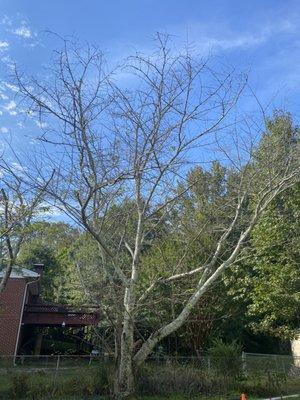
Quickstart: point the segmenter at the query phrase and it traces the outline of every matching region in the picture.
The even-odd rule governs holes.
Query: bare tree
[[[42,204],[44,196],[45,184],[40,187],[34,188],[26,183],[24,172],[21,166],[15,162],[11,163],[5,160],[3,156],[0,162],[1,173],[0,196],[0,232],[2,265],[4,273],[0,283],[0,293],[4,290],[11,273],[13,267],[16,263],[17,257],[26,234],[26,230],[35,216],[39,215],[42,210]]]
[[[143,288],[142,255],[145,247],[160,228],[163,220],[186,190],[178,190],[178,184],[183,180],[189,163],[207,161],[213,156],[212,150],[208,151],[209,143],[222,136],[236,125],[236,119],[231,116],[248,78],[236,74],[234,70],[213,70],[208,61],[193,57],[187,49],[181,53],[170,51],[167,38],[158,34],[156,50],[151,55],[136,54],[128,59],[123,67],[107,73],[103,56],[98,50],[90,47],[80,50],[70,42],[65,42],[63,49],[56,54],[51,71],[53,79],[41,81],[34,78],[25,78],[17,71],[16,76],[19,89],[31,112],[39,117],[46,128],[41,138],[43,145],[43,161],[34,163],[39,174],[35,184],[48,182],[50,172],[54,170],[55,174],[45,190],[53,202],[89,233],[97,245],[101,255],[99,262],[108,283],[111,307],[118,317],[120,334],[116,340],[118,366],[115,392],[125,397],[134,391],[134,370],[142,364],[160,341],[181,327],[187,320],[198,301],[223,272],[236,262],[243,246],[257,222],[274,198],[298,179],[298,169],[293,152],[288,152],[283,159],[275,151],[266,175],[265,162],[269,155],[247,150],[248,160],[244,156],[239,159],[235,204],[231,204],[232,220],[220,234],[209,260],[193,269],[186,265],[183,257],[175,263],[173,270],[178,272],[163,278],[157,276],[147,288]],[[191,279],[190,295],[182,305],[180,312],[144,340],[139,349],[135,344],[136,324],[140,312],[151,304],[149,299],[159,285]],[[244,208],[250,197],[252,201],[252,208]],[[222,144],[228,145],[228,135]],[[230,240],[230,252],[227,244]]]

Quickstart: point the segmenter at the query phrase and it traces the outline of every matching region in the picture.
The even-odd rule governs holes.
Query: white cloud
[[[17,162],[12,162],[11,165],[11,169],[16,172],[23,172],[27,170],[26,167],[23,166]]]
[[[10,111],[14,110],[16,108],[16,104],[15,101],[12,100],[3,107],[5,110]]]
[[[271,40],[275,40],[275,36],[283,34],[293,34],[298,28],[297,22],[287,18],[288,19],[275,20],[265,25],[252,26],[251,30],[248,29],[236,30],[224,23],[217,24],[201,23],[197,22],[191,23],[187,26],[186,25],[170,26],[168,30],[171,34],[174,33],[174,37],[180,40],[175,39],[176,47],[182,48],[181,41],[188,36],[188,42],[191,46],[191,49],[204,55],[213,52],[228,51],[237,49],[246,50],[251,47],[256,47],[264,44]],[[186,47],[186,41],[184,41],[182,46]]]
[[[11,26],[12,24],[12,20],[6,15],[4,15],[1,21],[1,24]]]
[[[18,91],[18,87],[15,85],[5,82],[4,81],[4,85],[9,89],[15,92]]]
[[[9,97],[6,95],[2,93],[0,93],[0,99],[5,100],[7,100]]]
[[[243,35],[239,36],[231,37],[227,39],[217,38],[209,38],[205,37],[200,41],[198,42],[197,47],[205,53],[211,50],[224,50],[224,51],[233,49],[242,48],[246,48],[254,46],[261,44],[266,41],[265,35],[253,35]]]
[[[214,38],[204,38],[203,42],[209,47],[224,50],[229,50],[238,48],[245,49],[262,44],[273,38],[276,35],[284,33],[289,33],[294,32],[295,26],[292,22],[287,20],[283,20],[283,21],[265,26],[261,29],[256,31],[255,33],[245,32],[246,33],[238,32],[230,32],[226,35],[227,34]]]
[[[41,216],[50,217],[57,217],[62,216],[63,213],[61,209],[54,205],[49,204],[45,202],[41,204],[40,209],[40,214]]]
[[[2,19],[0,17],[0,28],[2,25],[2,34],[5,32],[11,35],[17,36],[19,38],[24,40],[22,44],[24,47],[28,47],[32,48],[36,47],[39,43],[36,32],[35,33],[29,25],[28,21],[24,19],[20,19],[20,15],[18,13],[17,17],[12,19],[5,15]],[[14,47],[14,42],[10,43],[5,40],[0,41],[0,52],[3,52],[9,48],[7,47]],[[8,67],[12,67],[9,64]],[[1,61],[5,62],[4,60]]]
[[[7,67],[11,69],[14,69],[14,65],[15,65],[12,59],[9,55],[5,55],[7,56],[1,58],[1,61],[5,64],[6,64]]]
[[[15,35],[22,37],[26,39],[32,38],[32,34],[31,29],[27,26],[24,25],[12,31]]]
[[[12,100],[6,104],[3,108],[4,109],[12,116],[18,115],[17,114],[16,108],[17,106],[15,102],[15,101]]]
[[[38,121],[40,120],[35,120],[35,123],[39,128],[43,129],[47,128],[48,124],[44,122]]]
[[[9,46],[9,43],[6,41],[2,41],[4,40],[0,41],[0,52],[2,52],[8,50]]]
[[[8,128],[6,127],[1,127],[0,130],[1,133],[5,134],[9,132]]]

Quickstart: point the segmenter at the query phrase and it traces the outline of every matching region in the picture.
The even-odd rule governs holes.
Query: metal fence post
[[[58,355],[56,366],[56,371],[58,371],[60,364],[60,355]]]
[[[54,396],[55,390],[55,386],[58,372],[60,364],[60,355],[58,355],[57,358],[56,366],[54,376],[53,383],[52,396]]]

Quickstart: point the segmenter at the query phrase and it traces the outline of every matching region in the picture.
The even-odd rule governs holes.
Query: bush
[[[60,397],[67,396],[82,396],[86,397],[98,395],[105,395],[110,393],[110,388],[109,375],[110,371],[104,365],[99,367],[88,367],[84,370],[85,369],[78,369],[76,373],[69,377],[67,376],[62,377],[62,379],[57,379],[54,390],[56,396]]]
[[[62,398],[67,398],[70,396],[77,396],[81,398],[88,398],[91,396],[105,395],[110,394],[110,390],[111,384],[109,380],[110,372],[106,365],[98,367],[87,367],[84,369],[75,369],[68,371],[60,372],[56,375],[56,371],[48,372],[43,371],[27,373],[22,372],[11,375],[9,379],[8,395],[4,399],[22,400],[20,399],[33,400],[51,399]],[[0,398],[1,400],[3,392],[1,389]]]
[[[175,393],[177,394],[182,393],[187,393],[191,394],[202,391],[202,382],[199,378],[197,373],[191,368],[179,366],[169,366],[152,368],[152,367],[147,366],[140,370],[137,379],[137,391],[142,395],[167,395]]]
[[[222,340],[218,339],[214,341],[212,346],[209,350],[208,354],[211,359],[212,368],[224,378],[233,378],[235,379],[241,375],[242,371],[242,361],[241,357],[242,349],[240,345],[236,342],[225,344]]]
[[[203,394],[220,393],[227,391],[227,387],[224,387],[224,383],[214,374],[196,368],[192,366],[173,364],[162,366],[153,365],[155,366],[147,365],[141,369],[140,369],[136,377],[136,390],[139,395],[153,395],[166,396],[176,394],[186,395],[187,396]]]
[[[264,375],[259,372],[256,374],[251,374],[244,382],[240,382],[239,387],[240,392],[246,392],[256,396],[278,396],[284,394],[285,390],[287,386],[287,379],[285,374],[275,372]]]
[[[60,395],[80,395],[87,396],[102,395],[109,394],[110,392],[109,374],[106,368],[102,367],[98,367],[88,371],[90,373],[82,375],[73,377],[67,380],[59,392]]]
[[[10,379],[11,380],[10,384],[10,388],[11,398],[16,399],[20,399],[27,398],[30,394],[31,389],[30,380],[30,375],[27,373],[21,372],[23,373],[18,373],[11,376]]]

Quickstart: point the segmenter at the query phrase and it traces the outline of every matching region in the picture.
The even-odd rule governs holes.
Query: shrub
[[[23,373],[18,373],[14,374],[11,376],[10,389],[11,397],[14,399],[20,399],[27,398],[29,395],[31,390],[30,379],[30,375],[27,373],[21,372]]]
[[[284,394],[287,383],[287,379],[285,374],[277,373],[276,372],[265,374],[261,374],[258,370],[257,374],[252,374],[248,376],[246,380],[239,383],[239,391],[244,392],[250,393],[256,396],[272,396]]]
[[[136,390],[139,395],[157,395],[166,396],[175,394],[188,395],[186,396],[197,395],[201,393],[209,394],[214,393],[220,393],[224,390],[223,383],[213,374],[211,374],[206,371],[202,371],[192,366],[188,366],[172,364],[171,365],[159,366],[155,366],[147,365],[140,369],[136,377]]]
[[[242,349],[240,345],[236,342],[225,344],[222,340],[218,339],[214,341],[212,346],[209,350],[208,354],[211,359],[212,366],[222,377],[227,378],[236,378],[241,375],[242,369],[242,364],[241,355]]]
[[[55,385],[56,387],[55,391],[56,395],[63,396],[84,396],[105,395],[110,393],[110,386],[109,377],[110,373],[109,369],[104,366],[89,368],[85,370],[79,369],[77,374],[69,378],[65,378],[64,381],[58,380]]]
[[[59,371],[58,375],[54,370],[52,373],[42,371],[38,372],[24,373],[15,373],[9,377],[8,397],[7,395],[4,400],[9,399],[19,400],[23,399],[30,400],[38,400],[62,398],[69,398],[69,396],[77,396],[80,398],[88,398],[91,396],[105,395],[110,394],[110,383],[109,378],[110,372],[106,365],[97,367],[89,367],[67,371]],[[1,389],[0,399],[2,399],[1,395],[5,392]]]

